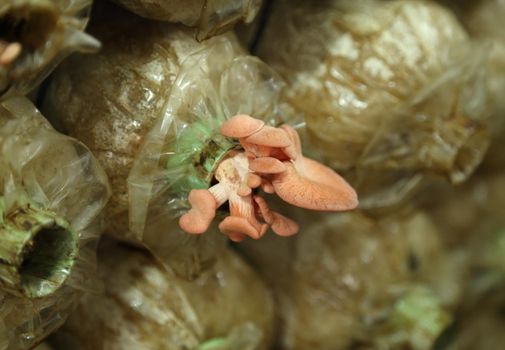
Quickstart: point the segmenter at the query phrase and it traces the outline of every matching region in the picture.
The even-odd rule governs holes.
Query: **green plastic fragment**
[[[209,340],[199,345],[195,350],[219,350],[224,349],[224,348],[227,344],[227,339],[225,338],[216,338]]]
[[[440,300],[434,292],[426,288],[418,287],[409,291],[395,304],[394,309],[390,317],[390,321],[396,330],[403,332],[410,340],[411,345],[415,349],[427,349],[451,322],[451,318],[449,314],[443,307]]]

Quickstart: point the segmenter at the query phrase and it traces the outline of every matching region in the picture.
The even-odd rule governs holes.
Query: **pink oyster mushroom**
[[[4,41],[0,40],[0,66],[6,66],[10,64],[21,54],[22,48],[21,44],[16,42],[12,43],[8,43]]]
[[[294,221],[270,209],[264,199],[254,192],[260,187],[266,193],[275,194],[288,203],[301,208],[323,211],[342,211],[354,209],[358,204],[356,192],[346,181],[331,169],[309,158],[303,156],[300,139],[296,131],[288,125],[283,125],[279,128],[268,126],[262,121],[246,115],[237,115],[223,123],[220,130],[224,136],[239,139],[244,151],[232,151],[219,164],[214,175],[218,183],[207,190],[192,190],[188,198],[192,208],[180,218],[179,225],[186,232],[192,234],[202,234],[207,230],[215,216],[217,208],[228,201],[231,214],[219,224],[219,229],[233,241],[241,241],[247,236],[257,240],[264,235],[269,227],[279,236],[288,236],[296,234],[299,228]]]

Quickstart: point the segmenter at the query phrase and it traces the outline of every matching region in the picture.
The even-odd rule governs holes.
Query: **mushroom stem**
[[[188,199],[192,207],[189,211],[180,218],[179,225],[185,232],[192,234],[202,234],[207,230],[215,216],[218,205],[217,205],[215,196],[208,190],[201,189],[191,190]]]
[[[225,185],[221,183],[219,183],[209,188],[208,192],[209,191],[211,193],[214,198],[216,202],[216,207],[220,207],[222,205],[228,200],[229,194]]]
[[[38,298],[53,294],[57,290],[64,285],[71,272],[78,253],[78,234],[72,230],[67,222],[52,212],[36,208],[28,204],[9,211],[8,213],[3,213],[0,205],[0,257],[0,288],[14,295],[32,298]]]

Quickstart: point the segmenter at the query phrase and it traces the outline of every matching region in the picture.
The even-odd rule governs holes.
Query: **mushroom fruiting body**
[[[358,204],[356,192],[345,180],[329,168],[313,160],[303,156],[299,137],[296,131],[287,125],[277,128],[266,125],[261,121],[246,115],[237,115],[222,124],[221,133],[224,137],[238,138],[244,150],[233,150],[219,163],[214,172],[217,183],[207,190],[195,189],[191,191],[188,198],[192,208],[180,218],[179,225],[186,233],[201,234],[207,230],[216,214],[216,209],[228,201],[231,214],[219,224],[219,229],[233,241],[241,241],[247,236],[257,240],[264,235],[270,226],[279,236],[289,236],[298,233],[298,225],[290,219],[270,210],[265,200],[253,192],[260,187],[265,193],[275,193],[286,202],[302,208],[325,211],[341,211],[354,209]]]
[[[0,41],[0,65],[2,65],[6,66],[10,64],[21,54],[22,48],[21,44],[17,42],[8,43],[1,40]]]

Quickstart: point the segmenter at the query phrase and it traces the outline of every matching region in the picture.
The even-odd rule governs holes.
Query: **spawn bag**
[[[501,24],[505,15],[505,2],[502,0],[481,0],[483,1],[465,3],[453,1],[451,4],[459,14],[461,20],[474,40],[485,45],[488,52],[488,56],[486,61],[489,72],[489,77],[487,81],[488,87],[490,94],[490,101],[492,116],[490,121],[491,123],[492,141],[490,151],[486,157],[485,164],[495,169],[502,168],[505,163],[505,159],[503,151],[503,139],[505,135],[505,41],[505,37],[501,29]]]
[[[362,349],[430,349],[436,339],[451,320],[451,312],[460,295],[459,270],[450,259],[446,259],[436,229],[425,214],[419,212],[403,216],[396,216],[375,220],[358,213],[323,216],[306,216],[302,221],[301,234],[288,240],[272,236],[268,239],[240,246],[243,252],[255,263],[275,290],[279,301],[281,324],[280,336],[283,347],[287,349],[347,349],[351,347]]]
[[[56,72],[45,102],[45,114],[60,121],[70,134],[84,142],[90,148],[105,167],[112,185],[112,198],[108,208],[108,232],[123,239],[143,244],[165,263],[174,258],[180,267],[171,266],[178,272],[193,275],[212,260],[218,239],[211,233],[199,236],[190,236],[177,227],[177,219],[189,207],[187,199],[189,191],[194,188],[207,188],[212,178],[214,168],[226,153],[237,145],[219,134],[219,123],[238,113],[247,113],[271,123],[278,119],[279,109],[278,102],[282,83],[266,65],[254,57],[245,55],[232,34],[212,38],[200,44],[187,31],[176,26],[142,21],[130,29],[119,30],[119,34],[107,28],[97,37],[104,41],[104,50],[97,55],[72,57]]]
[[[236,22],[243,21],[250,24],[261,7],[261,0],[113,0],[117,3],[123,6],[129,10],[143,17],[163,21],[182,23],[188,26],[197,28],[197,39],[202,40],[214,35],[228,31]]]
[[[258,55],[279,72],[288,83],[287,97],[295,111],[305,118],[308,141],[316,154],[320,154],[327,163],[337,170],[344,170],[360,195],[360,207],[367,208],[396,204],[415,188],[425,174],[434,173],[448,177],[452,182],[461,182],[469,176],[482,159],[489,142],[485,128],[486,95],[484,59],[485,51],[471,43],[463,29],[449,12],[433,2],[411,1],[333,1],[277,1],[258,46]]]
[[[13,95],[26,94],[46,77],[49,73],[65,56],[75,51],[95,51],[100,46],[97,41],[82,31],[87,22],[91,0],[3,0],[0,4],[0,99]],[[17,54],[9,54],[9,58],[5,58],[2,53],[12,52],[12,50],[17,50]]]
[[[0,318],[0,349],[23,349],[31,347],[56,328],[62,324],[71,307],[79,298],[83,290],[93,288],[94,243],[101,229],[99,216],[109,196],[107,178],[91,154],[82,144],[71,138],[56,132],[27,99],[19,97],[6,100],[0,103]]]
[[[193,281],[182,279],[156,262],[149,253],[132,248],[119,246],[115,241],[101,246],[99,256],[99,273],[105,285],[105,293],[101,295],[90,295],[84,299],[57,336],[71,342],[73,349],[123,349],[127,348],[180,350],[187,349],[227,349],[225,344],[235,344],[240,346],[228,349],[267,349],[272,340],[273,316],[273,302],[271,294],[255,273],[233,251],[225,250],[216,264]]]

